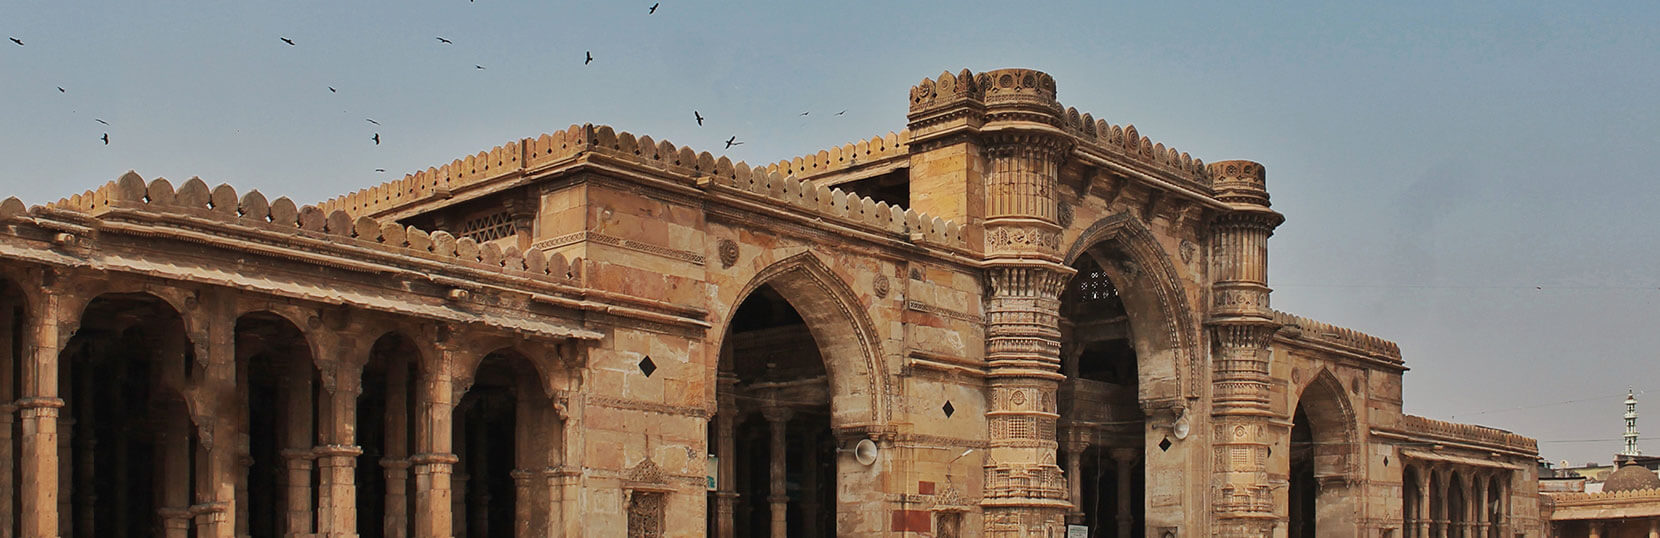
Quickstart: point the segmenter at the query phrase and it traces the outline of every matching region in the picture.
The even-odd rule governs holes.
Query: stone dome
[[[1605,481],[1603,487],[1603,492],[1616,492],[1660,488],[1660,477],[1654,472],[1637,465],[1626,465],[1613,472]]]

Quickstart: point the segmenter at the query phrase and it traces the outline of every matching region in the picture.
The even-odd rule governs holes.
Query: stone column
[[[1212,221],[1212,254],[1215,264],[1212,307],[1207,321],[1213,333],[1213,416],[1218,436],[1213,443],[1217,463],[1213,482],[1219,484],[1213,504],[1216,515],[1215,531],[1218,537],[1269,536],[1275,520],[1271,486],[1267,474],[1268,449],[1279,429],[1272,424],[1274,414],[1270,407],[1270,341],[1278,326],[1269,305],[1267,240],[1284,218],[1270,209],[1263,166],[1250,161],[1224,161],[1208,165],[1219,200],[1229,205],[1229,210]]]
[[[716,453],[718,459],[716,504],[716,538],[735,538],[736,534],[734,509],[739,496],[736,491],[735,430],[740,418],[734,392],[737,381],[736,375],[729,371],[721,371],[717,378],[718,411],[716,417],[716,426],[718,430]]]
[[[282,448],[279,452],[284,470],[284,511],[283,532],[289,534],[309,534],[314,532],[315,518],[312,508],[312,472],[314,463],[313,444],[313,413],[312,367],[307,364],[304,370],[289,373],[280,379],[279,398],[282,407],[280,432]]]
[[[386,484],[383,531],[385,538],[407,538],[408,524],[407,494],[409,462],[408,457],[408,389],[409,385],[408,368],[395,361],[388,369],[386,377],[386,413],[384,418],[385,444],[383,459],[379,462],[383,470]]]
[[[1419,493],[1418,518],[1417,524],[1418,528],[1417,538],[1431,538],[1430,529],[1432,521],[1431,496],[1429,487],[1430,479],[1430,471],[1418,465],[1418,489]]]
[[[1084,524],[1084,515],[1082,503],[1082,486],[1081,461],[1083,454],[1090,446],[1088,436],[1084,433],[1074,429],[1067,432],[1067,437],[1064,448],[1066,452],[1065,457],[1066,466],[1065,471],[1068,483],[1068,494],[1072,507],[1067,516],[1067,523],[1072,524]]]
[[[1059,120],[1053,79],[1044,73],[1022,69],[1004,69],[981,74],[975,81],[957,81],[955,88],[967,88],[968,98],[983,98],[986,122],[979,136],[985,158],[983,245],[986,278],[991,292],[985,303],[989,402],[986,414],[989,431],[985,490],[982,503],[987,538],[1025,537],[1030,532],[1057,536],[1064,532],[1065,516],[1072,505],[1064,472],[1056,463],[1057,390],[1060,380],[1059,294],[1075,271],[1064,264],[1060,251],[1061,225],[1057,222],[1059,171],[1071,150],[1072,138],[1057,133],[1048,122]]]
[[[787,535],[787,504],[789,500],[786,486],[787,462],[787,428],[792,412],[789,408],[776,405],[769,405],[763,409],[763,415],[770,425],[770,466],[769,471],[770,495],[768,499],[770,504],[771,536],[780,537]]]
[[[416,479],[416,521],[415,534],[417,538],[445,538],[453,535],[452,520],[451,483],[453,468],[458,459],[452,452],[452,416],[454,409],[453,381],[447,368],[453,361],[453,351],[441,350],[441,360],[436,364],[424,365],[417,397],[418,416],[417,448],[419,452],[411,457]]]
[[[25,348],[27,356],[23,370],[22,393],[16,405],[20,408],[21,432],[23,437],[20,471],[20,532],[23,537],[59,537],[59,518],[58,442],[59,412],[65,403],[58,397],[59,374],[58,369],[61,346],[60,322],[68,318],[63,314],[64,298],[46,282],[40,303],[31,318],[36,320]]]
[[[10,304],[0,306],[0,360],[0,393],[0,534],[8,534],[15,529],[15,513],[13,509],[18,484],[15,478],[13,429],[17,413],[14,373],[23,357],[11,353],[21,335],[13,333],[14,310]]]
[[[164,536],[168,538],[187,538],[191,527],[191,484],[189,480],[191,469],[191,426],[181,404],[168,410],[157,426],[160,431],[158,438],[158,457],[162,472],[155,474],[162,483],[157,487],[160,493],[159,514],[162,519]]]
[[[802,454],[804,467],[802,487],[803,492],[801,506],[803,519],[806,523],[805,528],[805,538],[819,538],[819,453],[818,449],[821,445],[821,441],[816,434],[810,434],[803,442],[805,449]]]
[[[1142,455],[1140,449],[1128,448],[1116,448],[1111,451],[1111,456],[1116,464],[1117,526],[1118,536],[1131,536],[1134,522],[1134,507],[1132,501],[1133,465]]]
[[[1436,504],[1439,509],[1440,517],[1436,520],[1437,538],[1448,538],[1450,525],[1452,519],[1449,506],[1450,474],[1444,470],[1437,469],[1435,473],[1442,476],[1441,480],[1437,481]]]
[[[1477,475],[1474,490],[1479,502],[1475,504],[1474,508],[1476,512],[1474,519],[1476,536],[1485,538],[1488,534],[1491,502],[1489,487],[1489,479]]]

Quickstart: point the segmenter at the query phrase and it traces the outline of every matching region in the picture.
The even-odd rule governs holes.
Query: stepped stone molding
[[[580,281],[583,263],[582,258],[568,259],[559,253],[520,252],[517,247],[502,248],[492,243],[480,244],[469,238],[457,238],[445,231],[430,232],[364,216],[352,217],[342,209],[325,210],[311,205],[298,207],[285,196],[269,202],[260,191],[253,190],[239,196],[233,187],[222,184],[211,189],[199,178],[191,178],[176,190],[166,178],[157,178],[146,183],[136,172],[129,172],[97,189],[61,200],[46,207],[83,213],[96,217],[124,209],[211,219],[246,226],[297,232],[319,232],[399,251],[437,258],[441,260],[568,284]],[[0,203],[0,219],[21,215],[22,202],[14,197]]]
[[[501,178],[522,177],[559,162],[586,153],[598,154],[690,178],[708,178],[711,182],[799,212],[826,217],[875,232],[965,250],[961,224],[835,189],[821,187],[781,172],[777,165],[755,167],[663,141],[613,130],[610,126],[586,124],[508,144],[397,180],[328,200],[318,206],[325,212],[343,211],[348,215],[378,214],[426,200],[444,198],[459,189]],[[902,144],[895,133],[881,140],[882,151],[893,152]]]

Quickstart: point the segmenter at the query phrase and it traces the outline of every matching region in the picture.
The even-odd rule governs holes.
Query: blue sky
[[[129,169],[179,180],[195,176],[309,203],[519,138],[589,121],[713,151],[730,135],[747,142],[725,154],[759,164],[903,128],[907,91],[916,81],[944,70],[1037,67],[1056,77],[1062,102],[1210,161],[1243,157],[1266,164],[1275,208],[1289,217],[1271,242],[1274,306],[1399,341],[1407,358],[1406,407],[1410,413],[1489,424],[1537,437],[1547,459],[1604,460],[1619,447],[1621,398],[1627,388],[1650,392],[1660,371],[1660,188],[1654,161],[1660,142],[1660,4],[1465,2],[1168,5],[1164,3],[877,2],[817,3],[664,1],[648,16],[649,2],[449,2],[0,3],[0,33],[26,43],[0,42],[0,191],[39,204],[100,184]],[[1660,422],[1660,391],[1651,391],[1651,417]],[[701,129],[691,119],[694,108],[709,119]]]

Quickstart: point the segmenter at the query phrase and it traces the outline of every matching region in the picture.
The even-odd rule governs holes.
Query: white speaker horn
[[[873,465],[877,461],[878,453],[878,447],[874,442],[868,439],[861,439],[855,446],[853,450],[855,459],[861,464],[867,466]]]

